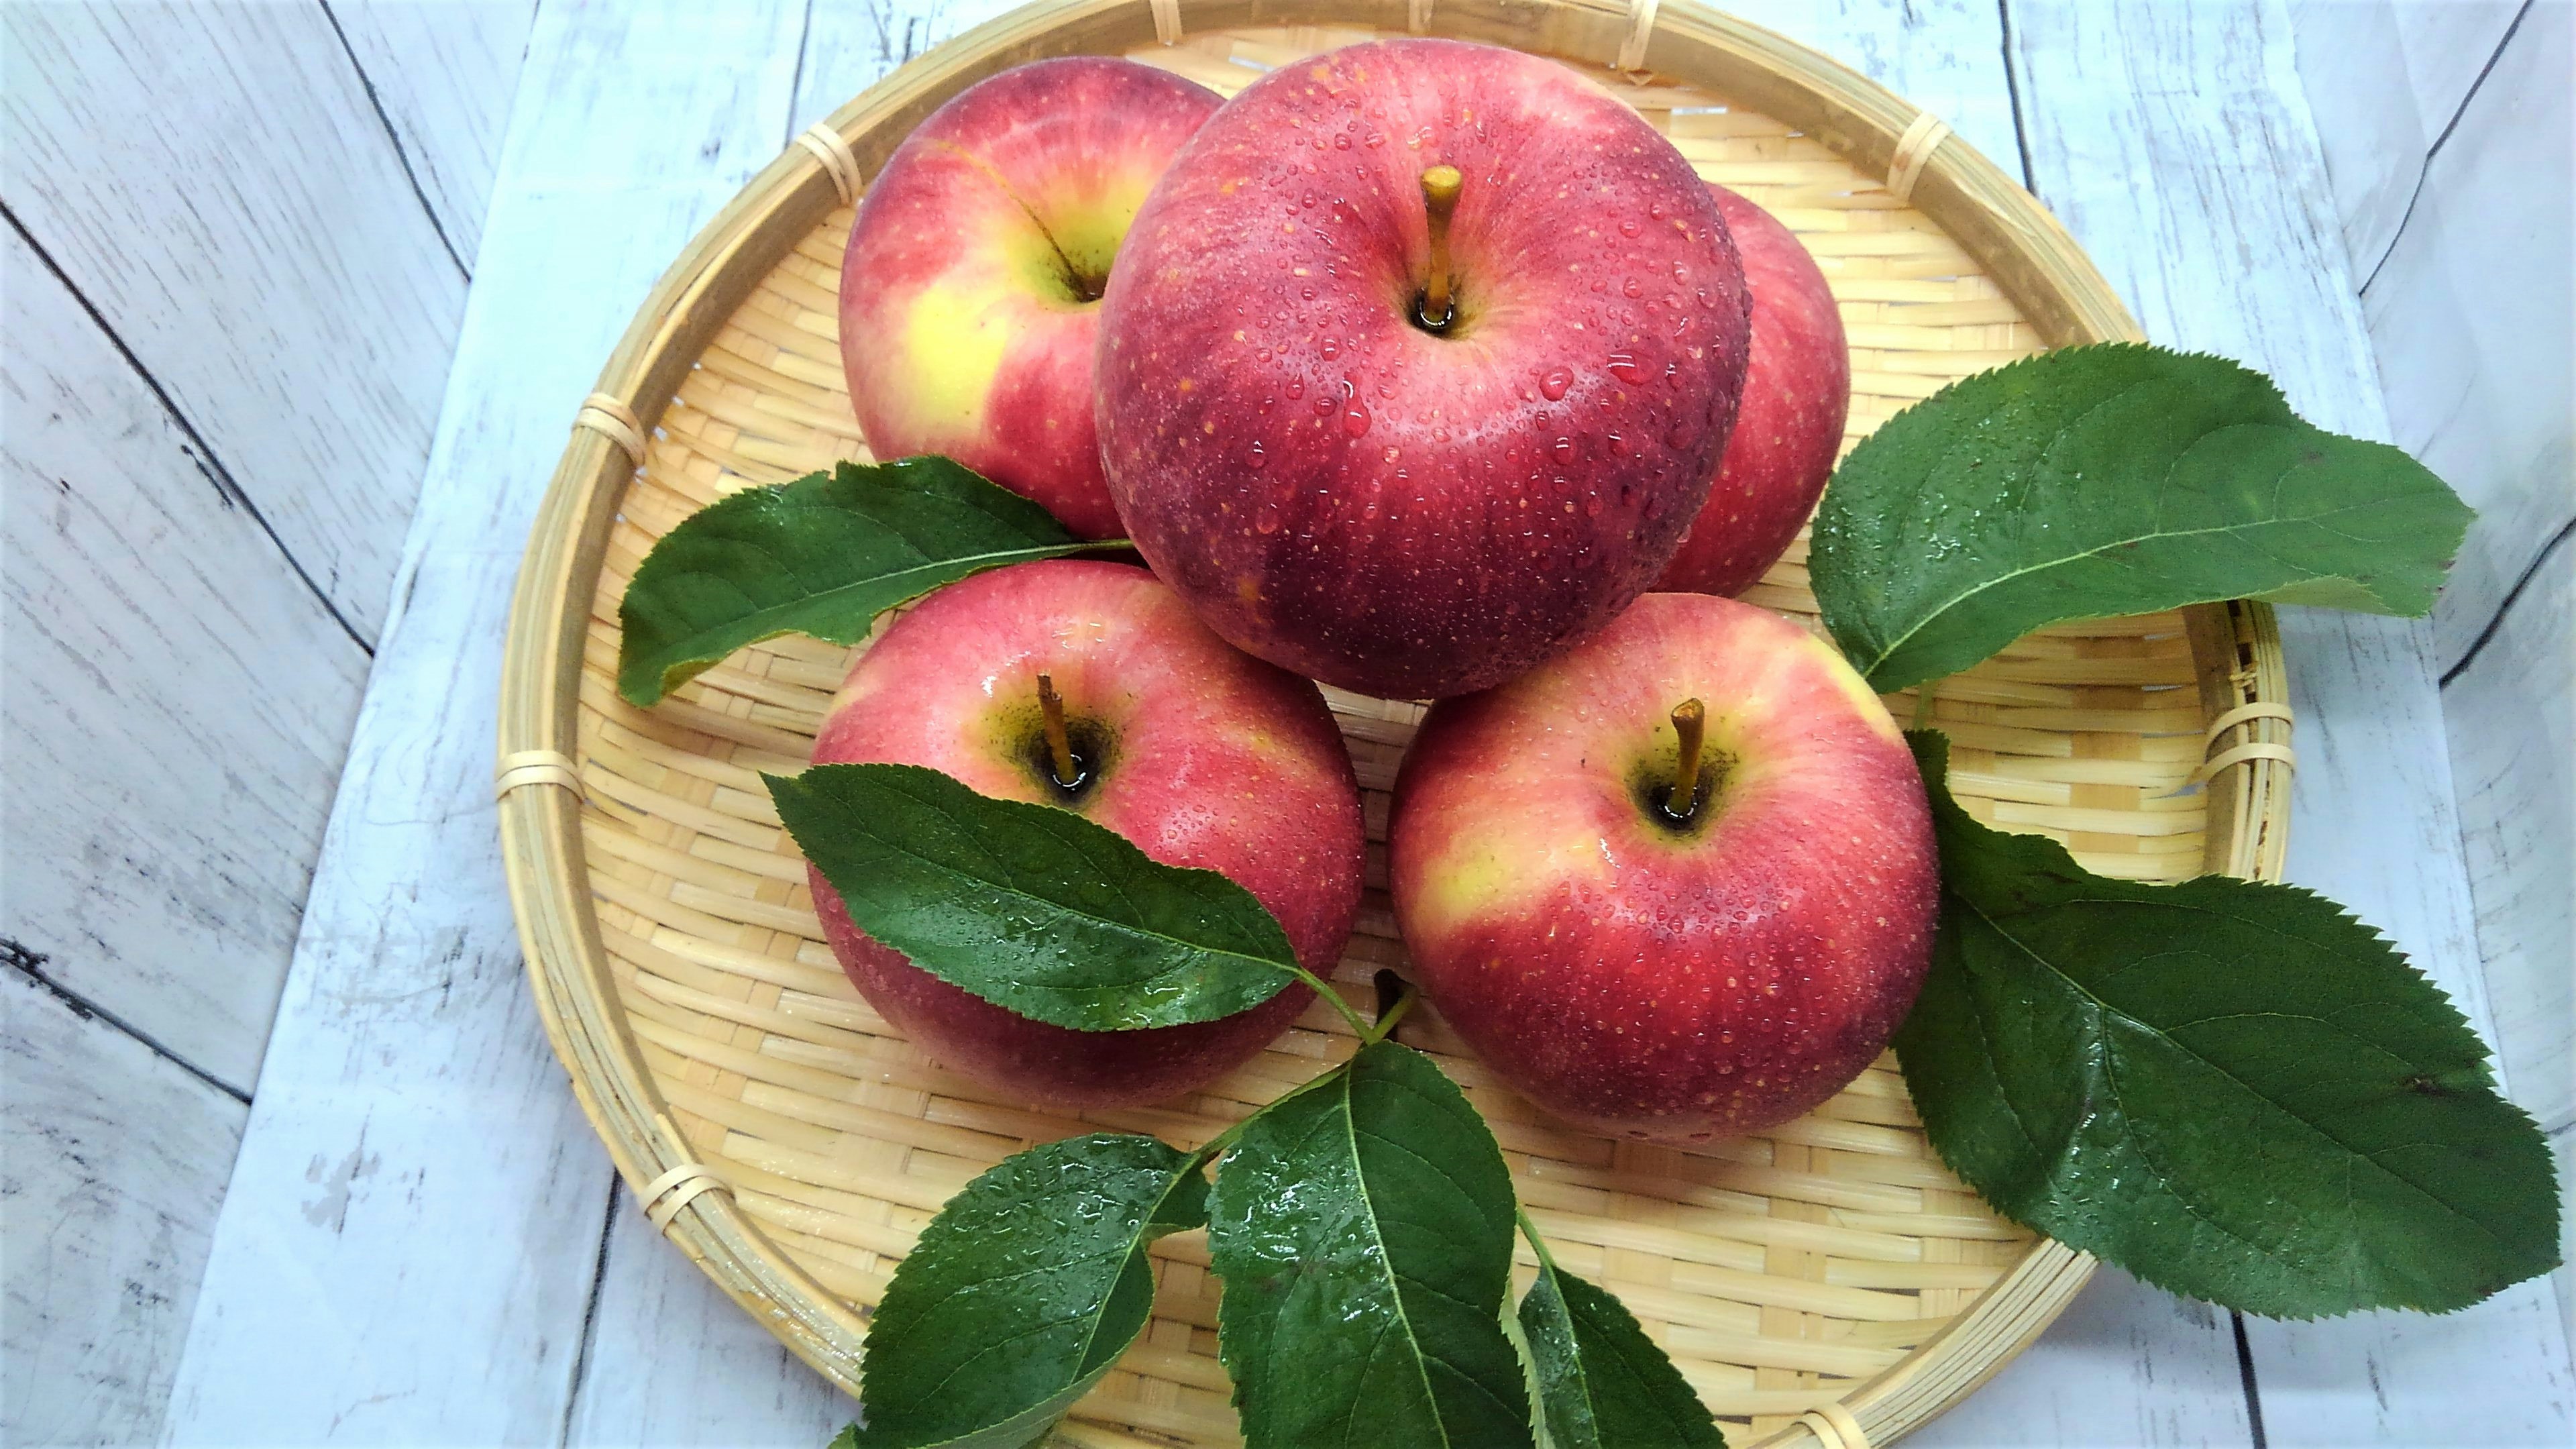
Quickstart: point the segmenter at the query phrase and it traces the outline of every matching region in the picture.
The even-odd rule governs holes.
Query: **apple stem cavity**
[[[1045,738],[1049,750],[1053,782],[1061,789],[1072,791],[1082,782],[1082,774],[1074,758],[1061,698],[1047,673],[1039,673],[1037,681]]]
[[[1422,174],[1421,183],[1427,212],[1430,254],[1429,275],[1416,318],[1424,328],[1435,332],[1444,331],[1453,319],[1449,225],[1463,185],[1463,175],[1455,166],[1441,165],[1429,168]]]
[[[1672,710],[1670,717],[1679,737],[1680,751],[1675,780],[1665,807],[1668,813],[1678,821],[1688,822],[1696,810],[1705,734],[1706,711],[1702,701],[1695,697],[1684,701]]]

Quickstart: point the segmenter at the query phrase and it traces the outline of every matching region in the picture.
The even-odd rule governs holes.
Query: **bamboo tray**
[[[628,1185],[674,1242],[799,1355],[854,1394],[868,1312],[924,1222],[969,1177],[1014,1150],[1091,1126],[1147,1131],[1193,1147],[1351,1048],[1321,1004],[1257,1059],[1200,1094],[1161,1109],[1058,1119],[1002,1104],[926,1060],[854,995],[822,942],[797,859],[754,773],[798,769],[851,652],[791,638],[744,651],[646,712],[615,696],[616,601],[654,538],[720,494],[866,455],[844,389],[834,321],[838,269],[855,191],[924,115],[974,79],[1046,54],[1125,53],[1232,93],[1267,68],[1373,35],[1411,31],[1499,43],[1560,57],[1635,106],[1698,166],[1783,217],[1822,262],[1854,347],[1850,441],[1947,382],[2045,347],[2139,335],[2100,275],[2040,205],[1924,112],[1812,51],[1678,0],[1070,0],[1015,12],[918,59],[788,148],[679,256],[610,358],[539,512],[515,600],[502,683],[500,820],[514,902],[545,1027]],[[1994,1217],[1928,1151],[1891,1058],[1810,1116],[1769,1135],[1689,1150],[1613,1141],[1556,1127],[1499,1086],[1427,1009],[1402,1034],[1437,1055],[1495,1127],[1523,1199],[1570,1268],[1616,1289],[1743,1445],[1885,1445],[1968,1393],[2035,1337],[2090,1275],[2091,1260]],[[1980,819],[2061,838],[2096,872],[2166,881],[2210,870],[2277,877],[2287,818],[2289,725],[2279,640],[2264,606],[2231,604],[2046,631],[1934,689],[1928,713],[1954,740],[1953,786]],[[1079,1446],[1235,1442],[1202,1234],[1163,1242],[1155,1316],[1140,1343],[1059,1432]],[[1419,708],[1331,692],[1382,842],[1390,783]],[[1338,979],[1363,998],[1375,969],[1403,964],[1373,846],[1366,904]],[[1791,615],[1813,617],[1801,542],[1749,597]]]

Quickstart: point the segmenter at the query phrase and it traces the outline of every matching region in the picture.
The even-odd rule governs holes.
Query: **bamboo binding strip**
[[[1352,1049],[1336,1016],[1320,1005],[1241,1071],[1178,1103],[1075,1120],[1030,1112],[940,1070],[872,1013],[836,969],[757,773],[799,769],[852,651],[791,637],[743,650],[645,712],[615,695],[617,598],[652,539],[723,493],[865,455],[842,384],[834,304],[843,243],[860,183],[941,99],[1010,63],[1057,52],[1126,53],[1231,93],[1267,69],[1379,33],[1440,33],[1557,55],[1638,109],[1702,172],[1771,209],[1803,237],[1836,290],[1854,354],[1850,441],[1950,381],[2047,346],[2137,335],[2110,290],[2044,211],[1934,117],[1806,50],[1681,0],[1144,0],[1071,0],[1006,16],[914,62],[788,148],[679,258],[608,362],[530,537],[506,653],[498,783],[509,872],[541,1018],[622,1173],[673,1242],[809,1363],[855,1392],[866,1313],[925,1222],[973,1174],[1020,1147],[1092,1127],[1145,1131],[1194,1147]],[[1971,1389],[2033,1338],[2090,1274],[2090,1260],[1994,1217],[1931,1154],[1890,1060],[1813,1114],[1770,1134],[1690,1151],[1596,1138],[1550,1123],[1499,1085],[1426,1007],[1399,1034],[1438,1057],[1491,1121],[1529,1211],[1569,1269],[1615,1289],[1743,1445],[1884,1447]],[[1891,709],[1949,732],[1955,791],[1979,819],[2060,839],[2094,871],[2173,881],[2208,869],[2277,877],[2285,834],[2290,727],[2279,642],[2267,608],[2240,603],[2047,630]],[[1203,1235],[1163,1241],[1154,1316],[1140,1343],[1059,1432],[1078,1445],[1234,1443]],[[1363,785],[1372,841],[1383,842],[1388,788],[1420,708],[1328,691]],[[1368,898],[1336,982],[1363,1003],[1376,969],[1403,966],[1373,846]],[[1747,597],[1812,623],[1803,541]]]

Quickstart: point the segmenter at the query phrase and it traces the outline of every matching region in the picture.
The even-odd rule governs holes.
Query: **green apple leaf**
[[[1894,1044],[1929,1139],[1955,1172],[2003,1214],[2179,1293],[2266,1316],[2306,1318],[2380,1307],[2455,1310],[2556,1266],[2559,1209],[2549,1152],[2532,1119],[2496,1093],[2484,1046],[2449,1000],[2377,933],[2328,900],[2295,887],[2211,875],[2170,887],[2093,877],[2051,840],[1985,828],[1947,795],[1945,739],[1912,734],[1934,808],[1944,887],[1931,971]]]
[[[1539,1276],[1519,1305],[1518,1319],[1535,1365],[1547,1432],[1554,1449],[1725,1449],[1724,1437],[1698,1395],[1615,1295],[1562,1270],[1543,1254]]]
[[[1076,1030],[1113,1031],[1214,1020],[1265,1002],[1298,976],[1298,965],[1283,927],[1250,892],[1216,871],[1162,865],[1120,835],[1067,809],[987,797],[937,771],[906,764],[819,764],[794,777],[764,776],[781,818],[801,849],[835,889],[859,929],[941,979],[1026,1017]]]
[[[896,1270],[869,1328],[863,1359],[864,1422],[843,1438],[852,1449],[1020,1449],[1039,1440],[1118,1360],[1148,1320],[1155,1289],[1145,1250],[1158,1237],[1205,1225],[1207,1189],[1199,1158],[1142,1135],[1096,1134],[1048,1143],[1012,1156],[977,1177],[946,1204]]]
[[[635,574],[621,600],[620,695],[644,707],[738,648],[795,631],[844,645],[865,639],[876,615],[938,587],[990,568],[1109,546],[1073,537],[1041,506],[943,457],[927,456],[868,465],[846,461],[789,483],[734,492],[691,515],[657,542]]]
[[[1965,669],[2048,623],[2139,613],[2239,597],[2412,616],[2426,614],[2473,514],[2443,482],[2396,448],[2328,433],[2296,418],[2268,378],[2225,360],[2128,343],[2059,349],[1968,378],[1888,420],[1838,466],[1815,518],[1810,570],[1825,624],[1850,660],[1882,694]]]
[[[1489,1129],[1456,1086],[1421,1053],[1376,1041],[1327,1081],[1253,1116],[1219,1166],[1209,1221],[1213,1263],[1224,1284],[1218,1343],[1249,1449],[1372,1449],[1383,1444],[1502,1449],[1533,1444],[1528,1396],[1518,1359],[1501,1325],[1509,1285],[1515,1203],[1507,1169]]]

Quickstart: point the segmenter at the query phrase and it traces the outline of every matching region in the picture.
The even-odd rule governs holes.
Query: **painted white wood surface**
[[[402,158],[461,270],[471,275],[536,0],[317,0],[338,26],[402,149]]]
[[[5,458],[5,574],[0,574],[8,687],[1,697],[0,850],[5,850],[8,902],[0,933],[50,959],[49,975],[242,1093],[255,1077],[368,661],[252,520],[193,463],[188,438],[57,280],[13,233],[1,240],[11,351],[0,393],[0,458]]]
[[[2079,6],[2015,5],[2015,63],[2037,186],[2161,342],[2235,356],[2272,373],[2301,413],[2339,431],[2384,438],[2389,432],[2312,125],[2297,84],[2286,13],[2276,4]],[[2291,842],[2290,876],[2352,906],[2401,945],[2493,1037],[2480,974],[2428,626],[2320,611],[2283,610],[2300,754]],[[2246,1323],[2269,1444],[2565,1444],[2573,1436],[2567,1346],[2547,1284],[2534,1281],[2445,1319],[2373,1314],[2318,1324]],[[2189,89],[2155,83],[2173,73],[2194,78]]]
[[[437,236],[349,57],[318,3],[152,4],[90,2],[0,6],[9,61],[0,199],[194,424],[211,453],[207,465],[229,476],[290,555],[362,640],[374,641],[417,490],[467,284]]]
[[[21,973],[0,970],[0,1062],[5,1062],[8,1110],[0,1115],[0,1440],[18,1447],[146,1442],[156,1433],[216,1209],[246,1109],[241,1103],[173,1065],[130,1037],[80,1013]]]
[[[2576,372],[2569,338],[2576,302],[2570,247],[2576,244],[2576,105],[2576,5],[2535,3],[2428,168],[2414,215],[2362,295],[2395,441],[2453,483],[2480,513],[2436,613],[2437,658],[2445,671],[2455,666],[2548,542],[2576,516],[2576,446],[2568,424]]]
[[[511,950],[481,791],[500,612],[523,521],[571,408],[656,262],[681,240],[624,214],[635,256],[579,279],[546,228],[596,217],[520,174],[532,107],[547,107],[549,147],[597,146],[581,162],[677,187],[682,128],[668,114],[688,98],[650,97],[664,127],[585,136],[632,95],[567,95],[600,64],[598,18],[541,13],[414,552],[422,581],[385,646],[385,680],[370,703],[317,888],[305,945],[206,1286],[172,1419],[174,1442],[273,1441],[464,1442],[513,1430],[588,1443],[811,1443],[847,1406],[749,1324],[606,1189],[607,1171],[526,1016],[523,985],[484,973],[467,1002],[426,1004],[419,923],[452,920],[471,960]],[[2226,1321],[2108,1273],[2036,1348],[1919,1442],[2244,1444],[2252,1438]],[[2248,196],[2264,179],[2221,133],[2242,122],[2282,130],[2278,98],[2215,115],[2153,157],[2173,178],[2117,198],[2089,194],[2097,250],[2135,301],[2167,280],[2166,315],[2209,310],[2213,295],[2266,319],[2256,334],[2290,361],[2237,350],[2279,370],[2308,357],[2297,310],[2329,306],[2328,342],[2358,336],[2349,284],[2322,300],[2281,273],[2299,254],[2341,247],[2321,209]],[[1963,5],[1808,9],[1783,3],[1765,23],[1867,61],[2002,160],[2016,151],[2001,70],[1975,57],[2002,52],[2001,22]],[[2441,748],[2421,630],[2305,627],[2299,654],[2362,645],[2305,704],[2340,723],[2302,729],[2302,746],[2355,769]],[[808,58],[790,111],[740,120],[750,165],[856,88],[837,79],[883,63],[898,9],[854,6],[837,14],[876,29],[845,45],[828,7],[815,30],[773,13],[769,51],[705,35],[663,57],[704,85],[710,72],[745,82],[741,111],[761,111],[801,39]],[[2056,168],[2147,108],[2187,108],[2235,31],[2202,43],[2146,47],[2131,70],[2094,55],[2072,78]],[[2363,795],[2437,846],[2448,828],[2449,885],[2412,886],[2381,918],[2465,961],[2466,917],[2446,782],[2412,767]],[[2212,278],[2195,273],[2240,209],[2309,230],[2279,258]],[[2350,899],[2423,866],[2381,827],[2316,816],[2303,791],[2303,829],[2344,830],[2354,853],[2384,841],[2389,861],[2351,874]],[[2372,1364],[2350,1353],[2323,1391],[2350,1421],[2370,1417]],[[2394,1360],[2384,1370],[2402,1407],[2435,1401],[2451,1366]],[[624,91],[680,82],[641,71],[653,10],[624,33]],[[2399,1415],[2346,1442],[2462,1443]],[[2424,705],[2374,723],[2371,693],[2394,679]],[[307,1164],[356,1163],[346,1198],[301,1181]],[[2012,16],[2025,63],[2077,38],[2053,32],[2034,43],[2019,5]],[[694,204],[709,207],[742,179],[726,152]],[[602,1260],[571,1246],[585,1209],[594,1253],[603,1207],[611,1227]],[[2157,273],[2176,233],[2191,235],[2182,279]],[[2347,379],[2375,415],[2376,388],[2345,348]],[[317,1202],[338,1229],[326,1238],[295,1226]],[[2158,335],[2209,346],[2143,304]],[[551,291],[547,336],[521,320]],[[2292,172],[2319,175],[2313,133]],[[339,997],[388,974],[392,989]],[[2469,1320],[2425,1321],[2437,1337]],[[399,1324],[380,1304],[405,1294]]]
[[[2387,255],[2415,200],[2428,153],[2453,120],[2515,16],[2526,8],[2522,0],[2290,0],[2300,79],[2313,111],[2355,280],[2367,280]]]
[[[2450,143],[2433,161],[2417,212],[2363,298],[2396,440],[2455,485],[2481,512],[2436,613],[2437,662],[2446,673],[2458,669],[2544,551],[2568,552],[2562,535],[2576,519],[2576,345],[2564,320],[2576,316],[2576,273],[2568,252],[2576,232],[2576,116],[2569,79],[2576,76],[2576,7],[2536,5],[2463,115]],[[2480,873],[2502,891],[2479,891],[2479,931],[2494,988],[2536,1005],[2545,973],[2557,987],[2556,1011],[2507,1010],[2497,1001],[2504,1058],[2525,1102],[2554,1126],[2576,1115],[2576,1082],[2570,1082],[2568,970],[2576,955],[2568,930],[2569,855],[2530,860],[2529,879],[2505,884],[2520,867],[2498,837],[2487,846],[2500,873]],[[2547,763],[2512,747],[2552,695],[2563,702],[2572,669],[2563,631],[2555,653],[2529,647],[2535,621],[2511,624],[2520,657],[2478,663],[2488,688],[2448,701],[2455,766],[2477,762],[2458,782],[2472,837],[2532,833],[2543,815],[2556,815],[2562,839],[2568,811],[2565,756],[2576,734],[2558,734],[2557,791],[2537,787]],[[2547,592],[2527,590],[2515,610],[2547,610]]]
[[[549,7],[539,14],[508,134],[470,305],[393,617],[378,658],[174,1392],[166,1437],[172,1443],[522,1444],[560,1440],[589,1324],[612,1173],[534,1019],[500,868],[491,794],[492,728],[503,625],[528,523],[582,396],[651,283],[696,227],[781,148],[803,6],[674,4],[631,8]]]

